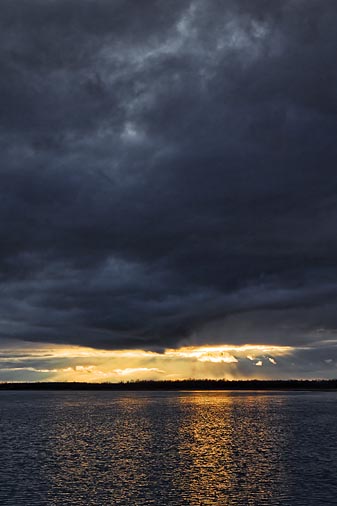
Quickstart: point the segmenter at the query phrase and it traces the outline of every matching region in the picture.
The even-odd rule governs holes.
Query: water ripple
[[[155,392],[151,393],[85,392],[0,392],[0,504],[4,506],[87,506],[92,505],[153,506],[266,506],[307,506],[336,505],[337,448],[336,437],[337,393],[325,393]]]

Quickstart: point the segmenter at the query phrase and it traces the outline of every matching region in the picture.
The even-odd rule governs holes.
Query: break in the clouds
[[[1,147],[0,216],[1,251],[0,334],[1,338],[78,345],[109,349],[141,349],[156,352],[185,345],[264,343],[322,349],[322,343],[337,339],[337,197],[337,82],[336,59],[337,37],[337,5],[335,0],[288,0],[271,2],[264,0],[147,1],[109,0],[3,0],[1,4],[0,35],[0,143]]]

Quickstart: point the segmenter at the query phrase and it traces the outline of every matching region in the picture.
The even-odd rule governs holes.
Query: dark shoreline
[[[70,390],[105,391],[139,391],[152,390],[150,391],[170,390],[174,391],[181,390],[222,390],[226,391],[235,390],[248,390],[252,391],[265,390],[274,391],[287,390],[291,391],[302,390],[311,390],[326,391],[337,390],[337,379],[327,380],[194,380],[163,381],[138,381],[114,383],[94,383],[72,382],[6,382],[0,383],[0,390]]]

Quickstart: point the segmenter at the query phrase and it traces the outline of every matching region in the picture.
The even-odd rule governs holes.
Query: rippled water
[[[182,392],[0,392],[0,504],[17,506],[54,505],[85,506],[124,505],[130,506],[235,505],[251,506],[278,505],[304,506],[337,505],[337,394],[320,392],[312,393]]]

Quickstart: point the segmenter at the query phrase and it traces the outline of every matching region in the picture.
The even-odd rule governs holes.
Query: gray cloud
[[[299,345],[319,340],[321,327],[332,340],[336,334],[337,177],[336,172],[336,78],[335,61],[337,8],[333,0],[297,2],[235,1],[149,1],[146,5],[125,1],[16,1],[2,1],[1,31],[0,142],[2,149],[1,178],[0,337],[116,348],[136,347],[159,350],[185,342],[269,342]]]

